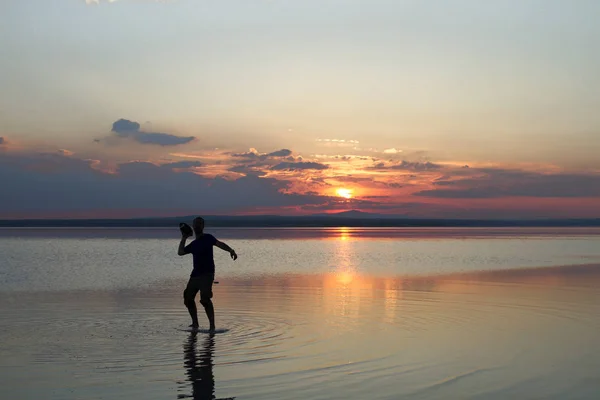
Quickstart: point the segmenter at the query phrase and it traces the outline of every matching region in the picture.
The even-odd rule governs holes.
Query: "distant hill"
[[[394,216],[379,214],[369,213],[357,210],[348,210],[350,211],[345,211],[334,213],[329,213],[313,214],[312,217],[322,217],[345,218],[354,218],[352,219],[361,218],[367,218],[371,219],[375,218],[384,219],[398,219],[402,218],[406,219],[406,217]]]
[[[215,215],[204,216],[207,227],[359,227],[520,227],[600,227],[600,218],[592,219],[561,219],[509,220],[491,219],[487,220],[477,219],[442,219],[412,218],[408,217],[367,213],[355,210],[330,214],[318,214],[302,216],[259,215],[237,216]],[[174,227],[180,222],[190,223],[195,216],[180,216],[176,217],[157,217],[122,219],[38,219],[0,220],[0,227]]]

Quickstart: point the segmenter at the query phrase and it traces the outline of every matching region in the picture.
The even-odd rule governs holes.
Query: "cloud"
[[[62,155],[65,156],[71,156],[75,154],[71,151],[66,149],[59,149],[57,152]]]
[[[328,169],[330,166],[316,162],[281,162],[271,167],[271,170],[286,170],[290,171],[301,170],[321,170]]]
[[[192,136],[188,137],[182,137],[166,133],[150,132],[145,132],[140,130],[140,124],[136,122],[124,119],[121,119],[113,123],[112,130],[118,136],[124,138],[130,138],[142,144],[148,144],[164,146],[174,146],[189,143],[196,138]]]
[[[254,148],[250,148],[248,152],[240,153],[236,153],[232,154],[232,157],[243,158],[255,160],[266,160],[269,158],[279,158],[288,157],[292,155],[292,151],[288,149],[283,149],[279,150],[269,153],[260,153]]]
[[[416,196],[441,198],[465,198],[478,199],[508,197],[534,197],[555,198],[600,197],[600,174],[545,174],[525,171],[487,168],[483,169],[468,168],[469,172],[475,176],[464,178],[453,179],[449,177],[447,179],[434,182],[434,185],[441,188],[425,190],[415,193]]]
[[[254,148],[250,148],[248,152],[240,153],[235,153],[230,156],[234,157],[244,158],[253,159],[260,158],[261,154]]]
[[[376,161],[377,159],[372,157],[352,154],[343,155],[339,154],[338,155],[324,154],[316,154],[315,153],[314,158],[321,159],[326,159],[346,161],[356,160],[367,161],[367,160]]]
[[[334,175],[327,178],[333,180],[340,182],[358,183],[365,182],[372,182],[374,181],[372,177],[360,177],[349,175]]]
[[[404,160],[399,163],[393,163],[387,164],[383,162],[380,162],[369,168],[372,169],[383,169],[400,170],[423,171],[428,171],[441,169],[443,167],[441,165],[429,162],[413,162]]]
[[[389,148],[391,149],[385,149],[383,152],[383,153],[388,154],[396,154],[402,152],[401,150],[398,150],[394,148]]]
[[[200,163],[196,160],[175,161],[162,164],[140,161],[122,163],[109,174],[96,168],[99,161],[80,158],[73,154],[55,151],[32,154],[0,152],[0,182],[11,189],[0,196],[0,217],[89,216],[93,217],[204,214],[289,210],[344,209],[350,205],[365,211],[381,211],[413,216],[432,217],[499,217],[582,216],[597,215],[600,193],[600,174],[546,174],[516,170],[488,168],[444,168],[444,176],[434,181],[411,183],[406,186],[417,186],[421,191],[414,196],[407,192],[401,196],[383,192],[364,192],[368,196],[348,201],[318,194],[329,184],[322,180],[337,180],[363,187],[386,184],[390,187],[402,184],[379,182],[364,175],[356,176],[339,173],[332,176],[314,176],[285,180],[263,176],[268,170],[261,161],[239,165],[224,165],[223,170],[238,171],[246,175],[237,179],[202,176],[187,170],[199,166],[210,168],[211,164]],[[325,169],[327,165],[312,162],[298,163],[280,162],[274,166],[276,170],[288,170]],[[516,196],[529,196],[533,199],[509,199]]]
[[[280,149],[282,150],[275,151],[267,154],[267,157],[287,157],[291,155],[292,153],[292,151],[288,149]]]
[[[261,176],[266,175],[266,172],[261,169],[262,164],[241,164],[229,168],[228,171],[246,175]]]
[[[74,157],[66,157],[57,153],[22,155],[0,153],[0,182],[11,189],[0,196],[0,214],[4,217],[18,215],[22,216],[68,214],[102,216],[127,213],[166,214],[203,214],[251,211],[259,207],[292,207],[308,204],[318,204],[326,200],[325,196],[282,193],[290,183],[285,181],[248,175],[235,180],[203,177],[191,172],[181,171],[147,162],[132,162],[120,164],[116,172],[111,174],[96,170],[92,166],[94,160],[84,160]]]
[[[199,167],[203,166],[204,164],[198,161],[191,161],[185,160],[187,161],[182,161],[167,163],[168,164],[163,164],[160,166],[164,168],[177,169],[183,169]]]
[[[336,143],[343,144],[347,143],[348,144],[359,144],[359,141],[355,140],[335,139],[316,139],[317,142],[332,143]]]
[[[302,157],[296,157],[292,155],[292,151],[288,149],[282,149],[268,153],[260,153],[254,148],[250,148],[248,152],[231,154],[231,157],[241,159],[235,161],[237,164],[229,168],[228,171],[246,175],[261,176],[265,175],[268,169],[289,169],[282,166],[289,165],[291,170],[293,164],[302,161]],[[303,165],[301,165],[296,169],[301,169]],[[282,167],[277,167],[279,165]]]
[[[0,137],[0,145],[4,145],[6,142],[5,138],[4,137]]]
[[[0,182],[6,183],[7,186],[13,188],[12,184],[17,186],[24,185],[25,179],[20,179],[29,173],[41,180],[55,173],[62,174],[69,174],[73,176],[80,174],[84,171],[90,171],[93,175],[99,172],[94,168],[99,162],[98,160],[88,159],[82,159],[65,155],[60,152],[57,151],[53,152],[40,152],[31,154],[13,153],[0,153]],[[6,173],[10,174],[8,176],[4,175]]]

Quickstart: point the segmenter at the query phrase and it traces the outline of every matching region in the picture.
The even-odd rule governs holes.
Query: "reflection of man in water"
[[[215,386],[214,377],[212,369],[212,357],[214,346],[214,335],[211,334],[206,337],[198,365],[197,348],[197,332],[192,332],[184,345],[184,364],[187,371],[187,375],[192,387],[192,393],[191,397],[196,400],[215,400],[214,392]],[[179,395],[179,398],[188,397]]]
[[[197,351],[197,332],[191,332],[189,337],[184,344],[184,364],[187,371],[187,375],[192,387],[192,392],[191,396],[179,395],[178,398],[192,397],[195,400],[215,400],[215,384],[213,370],[214,334],[209,334],[204,341],[199,357]],[[232,400],[236,398],[228,398],[220,400]]]
[[[200,291],[200,302],[204,308],[210,324],[210,330],[215,330],[214,309],[211,299],[213,297],[212,288],[215,272],[215,266],[213,256],[213,246],[216,246],[225,251],[229,252],[233,260],[237,260],[237,255],[234,250],[224,243],[216,239],[213,235],[204,233],[204,220],[200,217],[196,217],[193,222],[193,230],[197,238],[186,246],[186,239],[192,235],[183,233],[178,250],[178,255],[182,256],[188,254],[193,254],[193,269],[191,275],[184,293],[184,303],[188,309],[192,320],[191,328],[198,328],[199,326],[195,301],[196,294]]]

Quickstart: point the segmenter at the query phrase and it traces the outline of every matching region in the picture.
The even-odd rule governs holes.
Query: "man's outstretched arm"
[[[218,240],[216,240],[215,245],[216,246],[225,251],[229,252],[233,260],[235,260],[237,259],[237,255],[235,251],[229,246],[225,243]]]

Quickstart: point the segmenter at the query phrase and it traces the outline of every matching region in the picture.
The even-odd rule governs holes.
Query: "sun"
[[[341,197],[348,199],[350,199],[352,196],[353,191],[350,189],[343,188],[339,188],[336,190],[336,194]]]

